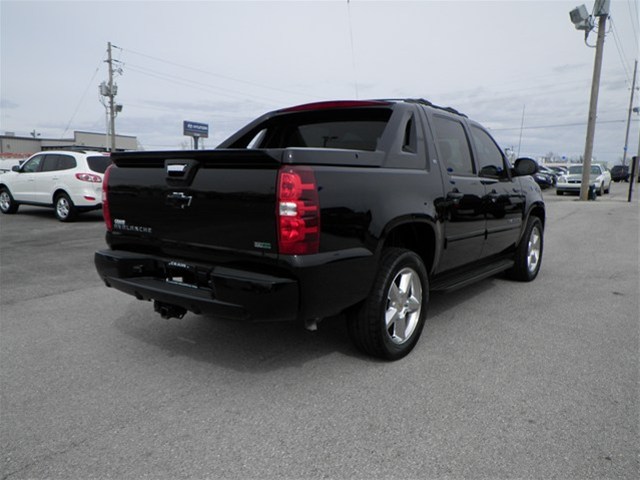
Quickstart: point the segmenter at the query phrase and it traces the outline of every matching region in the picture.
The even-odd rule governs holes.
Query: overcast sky
[[[105,132],[105,110],[99,100],[98,85],[108,78],[105,60],[108,41],[119,64],[117,102],[124,106],[116,121],[116,133],[136,136],[144,149],[179,149],[190,142],[181,132],[184,119],[209,124],[210,136],[203,144],[211,148],[259,114],[282,107],[328,99],[420,97],[458,109],[488,127],[501,145],[536,157],[551,152],[569,157],[583,154],[595,50],[585,45],[584,33],[574,29],[568,13],[582,1],[396,1],[378,2],[362,0],[259,2],[229,1],[14,1],[0,0],[0,134],[9,131],[23,136],[34,130],[44,138],[73,138],[73,130]],[[639,0],[612,0],[605,46],[594,153],[596,160],[616,163],[622,158],[634,63],[639,51]],[[637,154],[640,115],[632,114],[629,154]],[[587,43],[595,46],[596,32],[590,33]],[[634,106],[640,105],[638,90]]]

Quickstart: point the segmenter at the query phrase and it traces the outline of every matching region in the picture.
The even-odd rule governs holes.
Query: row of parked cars
[[[56,216],[61,221],[66,222],[74,220],[79,213],[101,208],[101,190],[104,173],[111,162],[109,155],[105,153],[79,150],[66,151],[41,152],[12,167],[10,171],[0,172],[0,212],[7,214],[16,213],[20,204],[41,206],[53,208]],[[539,170],[533,177],[542,189],[555,187],[558,195],[579,192],[582,178],[582,165],[572,165],[568,167],[539,165]],[[609,193],[612,182],[629,181],[629,167],[621,165],[615,166],[609,171],[605,166],[598,164],[591,164],[590,181],[597,195]],[[640,182],[640,171],[637,180]]]
[[[567,167],[559,166],[548,167],[543,165],[539,165],[539,171],[534,175],[534,179],[542,189],[555,187],[557,195],[563,195],[566,193],[579,193],[581,187],[583,168],[582,164],[578,164]],[[630,174],[628,166],[618,165],[609,170],[606,166],[595,163],[591,165],[590,175],[590,184],[595,191],[596,195],[601,195],[609,193],[612,182],[629,181]],[[640,181],[640,173],[637,180]]]

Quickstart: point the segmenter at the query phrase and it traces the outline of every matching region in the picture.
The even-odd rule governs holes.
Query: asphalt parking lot
[[[17,215],[0,216],[0,283],[1,479],[7,479],[344,478],[435,478],[640,479],[639,193],[627,204],[627,184],[613,184],[611,194],[586,203],[547,190],[547,221],[542,269],[537,281],[527,285],[496,277],[451,294],[433,294],[426,328],[416,349],[403,360],[388,364],[359,355],[349,343],[342,318],[326,319],[313,334],[292,324],[237,324],[189,314],[183,320],[164,320],[154,314],[152,305],[104,287],[93,268],[93,252],[105,246],[100,212],[88,213],[72,224],[60,224],[49,210],[22,207]]]

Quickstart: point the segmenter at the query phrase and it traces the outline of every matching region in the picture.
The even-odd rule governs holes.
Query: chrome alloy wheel
[[[57,199],[56,206],[56,210],[59,218],[65,219],[69,216],[70,206],[69,202],[65,196],[61,196]]]
[[[0,209],[3,211],[7,211],[10,209],[11,205],[11,198],[8,192],[4,190],[0,192]]]
[[[540,261],[541,255],[541,233],[537,225],[532,228],[528,243],[527,254],[527,267],[530,273],[534,273],[537,269]]]
[[[417,327],[420,316],[422,305],[422,284],[419,276],[412,268],[403,268],[395,277],[391,284],[387,295],[387,299],[385,315],[385,329],[391,341],[396,344],[402,344],[409,340]]]

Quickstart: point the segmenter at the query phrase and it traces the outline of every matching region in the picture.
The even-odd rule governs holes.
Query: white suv
[[[10,172],[0,174],[0,211],[5,214],[16,213],[20,204],[48,207],[53,207],[57,218],[61,221],[66,222],[74,220],[78,213],[101,208],[101,191],[104,172],[111,163],[110,157],[100,152],[74,151],[45,151],[33,155],[19,166],[14,166]]]

